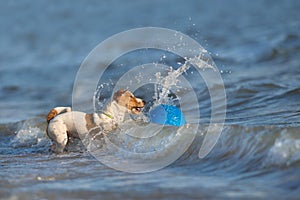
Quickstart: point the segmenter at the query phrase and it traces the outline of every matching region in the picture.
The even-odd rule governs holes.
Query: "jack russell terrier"
[[[71,111],[71,107],[58,107],[54,108],[48,113],[47,117],[47,121],[48,125],[46,131],[48,136],[52,141],[51,150],[57,153],[63,152],[68,142],[69,137],[79,138],[81,136],[87,135],[93,130],[100,127],[101,128],[96,130],[102,130],[104,135],[111,131],[116,129],[118,124],[124,121],[126,113],[135,114],[140,114],[142,109],[145,104],[143,100],[134,96],[130,91],[126,90],[118,90],[113,96],[113,101],[109,104],[104,112],[100,113],[96,113],[88,114],[83,112],[75,111]]]

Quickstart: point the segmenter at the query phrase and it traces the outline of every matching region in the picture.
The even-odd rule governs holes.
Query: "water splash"
[[[20,126],[16,132],[16,134],[14,138],[10,141],[10,145],[14,148],[29,148],[38,149],[42,148],[47,152],[50,147],[50,140],[46,135],[45,128],[45,124],[40,125],[39,123],[40,119],[34,118],[33,119],[29,119],[24,121]]]
[[[182,74],[187,72],[191,66],[196,66],[201,69],[203,70],[208,69],[213,69],[214,71],[218,71],[217,70],[214,66],[209,63],[209,60],[206,61],[202,58],[204,58],[203,54],[198,55],[192,58],[184,58],[185,60],[184,64],[179,67],[178,69],[174,70],[174,68],[170,66],[170,71],[169,71],[167,76],[163,77],[162,76],[160,72],[155,73],[157,79],[157,83],[161,86],[156,86],[156,90],[159,87],[161,91],[157,93],[155,97],[156,99],[155,105],[164,104],[168,104],[172,103],[168,97],[171,93],[170,88],[173,86],[181,87],[177,85],[179,81],[178,78]],[[207,52],[202,52],[205,53]]]

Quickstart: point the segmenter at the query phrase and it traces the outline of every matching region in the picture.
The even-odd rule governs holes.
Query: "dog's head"
[[[139,98],[136,98],[131,92],[127,90],[123,90],[121,89],[114,93],[113,100],[115,100],[119,105],[127,108],[129,113],[136,114],[140,114],[142,108],[143,108],[145,104],[143,100]]]

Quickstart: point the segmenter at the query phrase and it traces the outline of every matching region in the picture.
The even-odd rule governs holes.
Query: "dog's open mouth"
[[[140,113],[143,107],[137,107],[139,106],[135,107],[132,107],[131,111],[134,113]]]

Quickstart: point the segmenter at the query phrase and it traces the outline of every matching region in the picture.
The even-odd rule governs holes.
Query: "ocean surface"
[[[21,1],[0,1],[0,167],[0,199],[250,199],[300,199],[300,19],[299,14],[300,2],[296,0],[275,1],[269,0],[240,1],[236,0],[186,1],[95,1],[54,1],[44,0],[40,1],[25,0]],[[55,154],[49,151],[51,143],[46,134],[46,115],[52,107],[72,105],[73,84],[80,65],[96,45],[113,35],[131,29],[151,26],[172,29],[183,33],[194,39],[207,50],[217,66],[223,80],[226,92],[227,108],[224,128],[220,137],[213,149],[205,158],[199,159],[198,153],[211,117],[211,107],[210,95],[204,83],[191,85],[197,93],[201,118],[193,142],[181,157],[168,166],[157,171],[146,173],[130,173],[114,170],[103,164],[83,149],[73,145],[68,151],[62,154]],[[101,84],[112,85],[103,89],[111,89],[114,80],[137,64],[149,63],[149,57],[155,59],[160,52],[150,51],[135,52],[126,59],[115,61]],[[164,54],[165,64],[178,67],[178,58]],[[149,94],[141,88],[136,92],[139,96],[150,99]],[[191,82],[195,82],[197,77],[188,72],[183,75]],[[100,95],[100,102],[110,96]],[[199,109],[195,105],[189,104],[191,110]],[[147,151],[140,146],[136,151]],[[123,41],[121,45],[132,45]],[[92,81],[87,77],[86,82]]]

